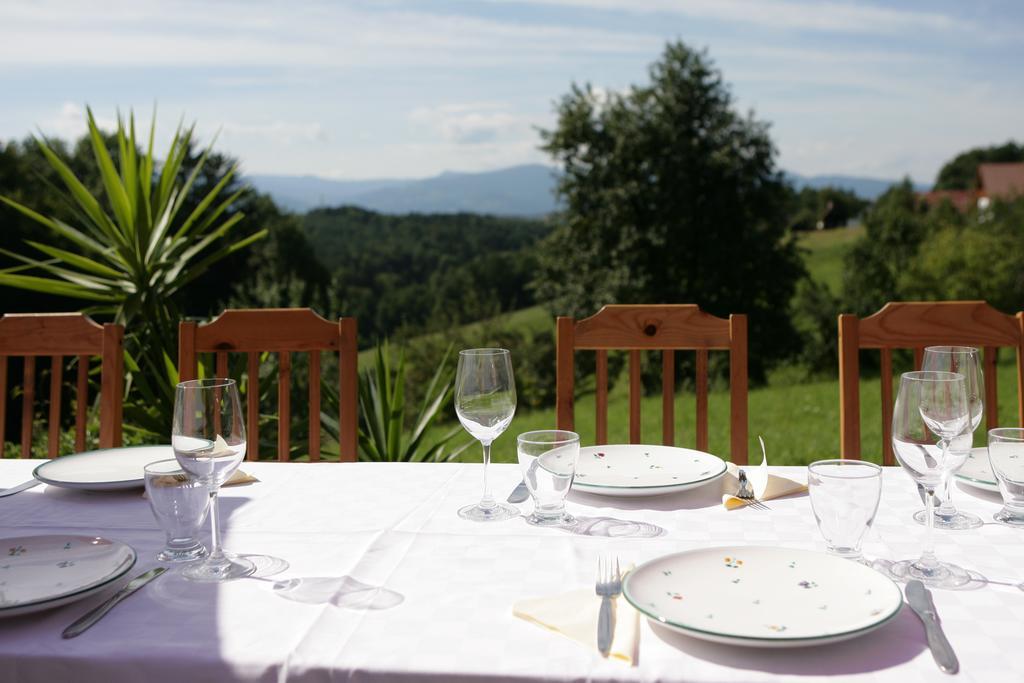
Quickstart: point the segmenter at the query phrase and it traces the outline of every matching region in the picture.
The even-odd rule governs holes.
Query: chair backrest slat
[[[998,427],[998,407],[997,374],[998,347],[984,346],[982,359],[985,387],[986,429],[992,429]]]
[[[22,420],[21,457],[28,459],[31,455],[31,451],[33,424],[33,406],[35,395],[35,356],[27,356],[24,359],[23,376]]]
[[[247,382],[246,398],[247,404],[247,448],[246,459],[251,461],[259,458],[259,356],[257,352],[249,351],[247,355]]]
[[[696,449],[706,451],[708,447],[709,424],[708,409],[708,352],[704,349],[697,349],[696,354],[695,374],[696,372],[695,393]]]
[[[746,318],[742,315],[733,315],[726,319],[707,314],[694,305],[670,304],[666,305],[607,305],[593,316],[580,321],[560,316],[557,321],[557,361],[556,416],[559,429],[574,429],[574,354],[581,349],[598,351],[598,374],[601,374],[601,354],[613,349],[629,351],[630,442],[637,443],[641,438],[641,415],[640,350],[659,350],[664,353],[677,350],[699,350],[698,366],[703,352],[703,373],[698,372],[698,386],[703,386],[703,401],[698,393],[698,419],[697,432],[698,448],[707,449],[707,354],[707,350],[726,350],[730,352],[730,386],[731,452],[733,461],[744,465],[747,459],[747,405]],[[663,441],[675,438],[674,426],[664,426],[664,418],[675,408],[666,395],[670,387],[674,394],[674,359],[670,361],[663,357]],[[598,443],[605,443],[607,435],[601,420],[601,381],[598,377]],[[668,368],[672,370],[673,382],[664,382]]]
[[[356,460],[358,437],[358,364],[357,321],[351,316],[339,320],[338,324],[340,347],[338,351],[340,372],[339,381],[339,427],[341,442],[340,446],[341,460]]]
[[[1024,312],[1014,316],[1001,313],[983,301],[953,301],[949,302],[890,302],[875,314],[862,319],[850,314],[839,315],[840,433],[840,453],[843,458],[861,458],[859,387],[859,349],[879,349],[881,356],[883,464],[894,464],[891,442],[891,427],[893,403],[892,349],[913,349],[915,370],[920,368],[925,347],[943,345],[983,347],[982,365],[986,387],[987,424],[994,427],[998,420],[996,357],[998,347],[1012,347],[1016,349],[1018,365],[1018,421],[1024,426]]]
[[[669,446],[674,445],[674,430],[675,418],[674,409],[675,387],[675,350],[667,349],[662,351],[662,402],[663,444]]]
[[[881,399],[883,462],[892,465],[894,458],[891,439],[892,425],[892,418],[894,407],[892,362],[892,349],[882,349],[880,355],[880,367],[881,379],[880,383]]]
[[[320,351],[309,351],[309,424],[310,460],[314,462],[320,460],[320,414],[321,392],[320,383],[321,379],[320,362]]]
[[[51,369],[49,419],[48,454],[50,458],[58,457],[59,452],[60,421],[61,407],[61,391],[63,379],[63,357],[55,354],[51,359]]]
[[[86,444],[86,426],[87,420],[88,386],[89,355],[78,355],[77,360],[76,397],[75,436],[75,447],[78,452],[84,451]]]
[[[595,407],[596,411],[596,437],[598,445],[607,443],[608,386],[608,356],[606,350],[597,350],[596,355],[596,371],[595,375],[596,385]]]
[[[291,354],[287,351],[280,351],[278,369],[278,405],[279,417],[278,440],[278,460],[284,462],[289,461],[290,447],[290,395],[291,373]]]
[[[0,356],[0,456],[2,456],[3,446],[5,442],[7,397],[7,377],[8,365],[7,356]]]
[[[730,432],[733,461],[746,463],[747,455],[748,423],[748,342],[747,319],[745,315],[731,315],[728,321],[729,327],[730,351],[730,423],[732,427]],[[742,460],[736,460],[736,453],[741,453]]]
[[[228,309],[211,322],[200,325],[189,320],[179,325],[179,373],[182,380],[194,379],[197,373],[197,353],[216,352],[218,372],[228,376],[228,353],[248,353],[247,425],[250,457],[258,457],[259,385],[259,353],[278,353],[278,460],[288,461],[290,452],[290,387],[292,372],[292,353],[309,352],[310,406],[309,454],[311,460],[319,460],[321,444],[320,417],[320,351],[338,353],[339,377],[339,444],[341,461],[353,461],[357,458],[358,410],[358,366],[357,327],[355,318],[342,318],[335,322],[326,320],[307,307],[294,309]]]
[[[641,362],[640,351],[634,349],[629,352],[629,435],[630,443],[636,444],[641,442],[641,401],[642,397],[641,374]]]

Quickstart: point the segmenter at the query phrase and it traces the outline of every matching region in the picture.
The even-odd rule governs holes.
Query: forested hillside
[[[314,210],[303,217],[305,232],[321,264],[334,273],[333,292],[345,314],[359,317],[361,338],[368,339],[389,335],[401,329],[436,329],[449,324],[466,322],[534,304],[534,295],[528,286],[536,266],[533,246],[550,231],[547,224],[538,220],[503,218],[474,214],[430,214],[386,215],[351,207]]]

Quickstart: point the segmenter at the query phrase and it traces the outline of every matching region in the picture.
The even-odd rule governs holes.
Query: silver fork
[[[602,602],[599,613],[597,640],[599,650],[604,658],[609,655],[612,643],[616,620],[614,600],[621,594],[621,573],[618,558],[614,563],[614,568],[609,558],[598,558],[598,576],[596,584],[596,594],[602,598]]]
[[[748,507],[759,510],[766,510],[771,509],[766,505],[757,499],[743,469],[739,468],[738,475],[739,486],[735,496],[748,502]]]

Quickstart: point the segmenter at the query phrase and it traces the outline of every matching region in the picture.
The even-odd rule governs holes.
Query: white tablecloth
[[[480,496],[480,464],[299,464],[247,463],[244,468],[261,479],[260,484],[223,490],[221,504],[227,549],[278,557],[289,563],[283,573],[216,586],[193,584],[167,574],[126,601],[84,635],[66,642],[59,637],[63,627],[102,599],[101,595],[47,612],[0,621],[0,680],[35,681],[359,681],[421,680],[584,681],[624,680],[694,681],[837,680],[909,682],[943,680],[927,650],[922,626],[907,608],[881,630],[846,643],[797,650],[765,651],[709,644],[644,623],[637,667],[603,659],[574,643],[511,616],[513,601],[593,585],[597,554],[607,551],[636,563],[682,549],[729,544],[752,544],[823,550],[806,495],[770,502],[770,511],[722,509],[717,484],[667,497],[621,500],[571,493],[570,512],[648,521],[668,530],[663,538],[590,538],[530,527],[519,519],[487,525],[457,518],[456,509]],[[1024,681],[1024,593],[1010,584],[1024,580],[1024,532],[989,523],[977,531],[937,532],[939,557],[960,563],[990,580],[959,591],[935,591],[935,601],[962,665],[961,681]],[[0,500],[0,537],[63,532],[101,535],[131,543],[141,554],[132,576],[153,565],[163,538],[140,492],[87,493],[42,486]],[[887,469],[881,508],[865,549],[869,556],[893,559],[917,556],[924,529],[909,518],[920,505],[913,483],[898,469]],[[955,502],[989,520],[998,507],[998,497],[957,488]],[[504,497],[520,479],[515,465],[496,465],[490,473],[495,493]],[[4,461],[0,463],[0,488],[29,478],[33,461]],[[367,603],[367,592],[352,592],[356,581],[384,588]],[[774,468],[776,472],[803,479],[804,468]]]

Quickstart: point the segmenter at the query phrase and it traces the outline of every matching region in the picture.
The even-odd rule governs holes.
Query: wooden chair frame
[[[259,392],[258,387],[259,353],[272,352],[279,354],[278,389],[279,422],[278,439],[278,460],[287,462],[290,449],[290,402],[291,352],[309,352],[310,363],[309,400],[309,455],[312,462],[320,459],[320,351],[338,352],[339,362],[339,400],[340,461],[355,461],[357,456],[358,412],[358,368],[357,323],[355,318],[341,318],[335,323],[325,319],[309,308],[287,309],[228,309],[210,323],[182,322],[179,327],[179,374],[182,382],[197,378],[198,353],[215,353],[217,376],[228,376],[228,352],[247,353],[250,388],[246,395],[248,441],[247,460],[258,459]]]
[[[557,317],[557,373],[556,406],[557,428],[574,429],[574,360],[577,349],[597,351],[596,440],[599,445],[607,442],[607,351],[612,350],[629,350],[630,443],[640,442],[640,409],[641,397],[640,350],[662,350],[662,385],[663,443],[670,446],[674,443],[675,350],[696,350],[696,447],[707,451],[708,433],[708,350],[725,350],[730,352],[731,456],[734,463],[747,463],[748,413],[747,318],[742,314],[733,314],[727,319],[710,315],[691,303],[663,305],[607,305],[591,317],[578,321],[570,317]]]
[[[21,458],[29,458],[31,453],[37,357],[49,356],[51,360],[48,454],[51,458],[59,456],[61,397],[65,356],[78,356],[75,434],[76,451],[85,451],[89,360],[92,355],[101,357],[99,447],[104,448],[119,447],[122,443],[123,400],[124,384],[123,351],[124,326],[112,323],[98,324],[82,313],[44,313],[40,314],[7,314],[0,318],[0,447],[4,443],[7,401],[8,357],[24,357],[21,439]]]
[[[1024,313],[1013,315],[1003,314],[983,301],[946,301],[942,302],[890,302],[873,315],[862,319],[852,314],[841,314],[838,318],[840,394],[840,453],[843,458],[859,459],[862,455],[860,433],[859,350],[864,349],[879,349],[881,354],[882,440],[883,464],[894,465],[891,438],[893,399],[892,349],[914,349],[914,368],[920,368],[925,347],[936,345],[974,346],[983,348],[982,362],[985,385],[985,402],[988,428],[996,427],[998,422],[998,398],[996,380],[996,350],[1002,346],[1016,349],[1018,389],[1018,420],[1024,426]]]

